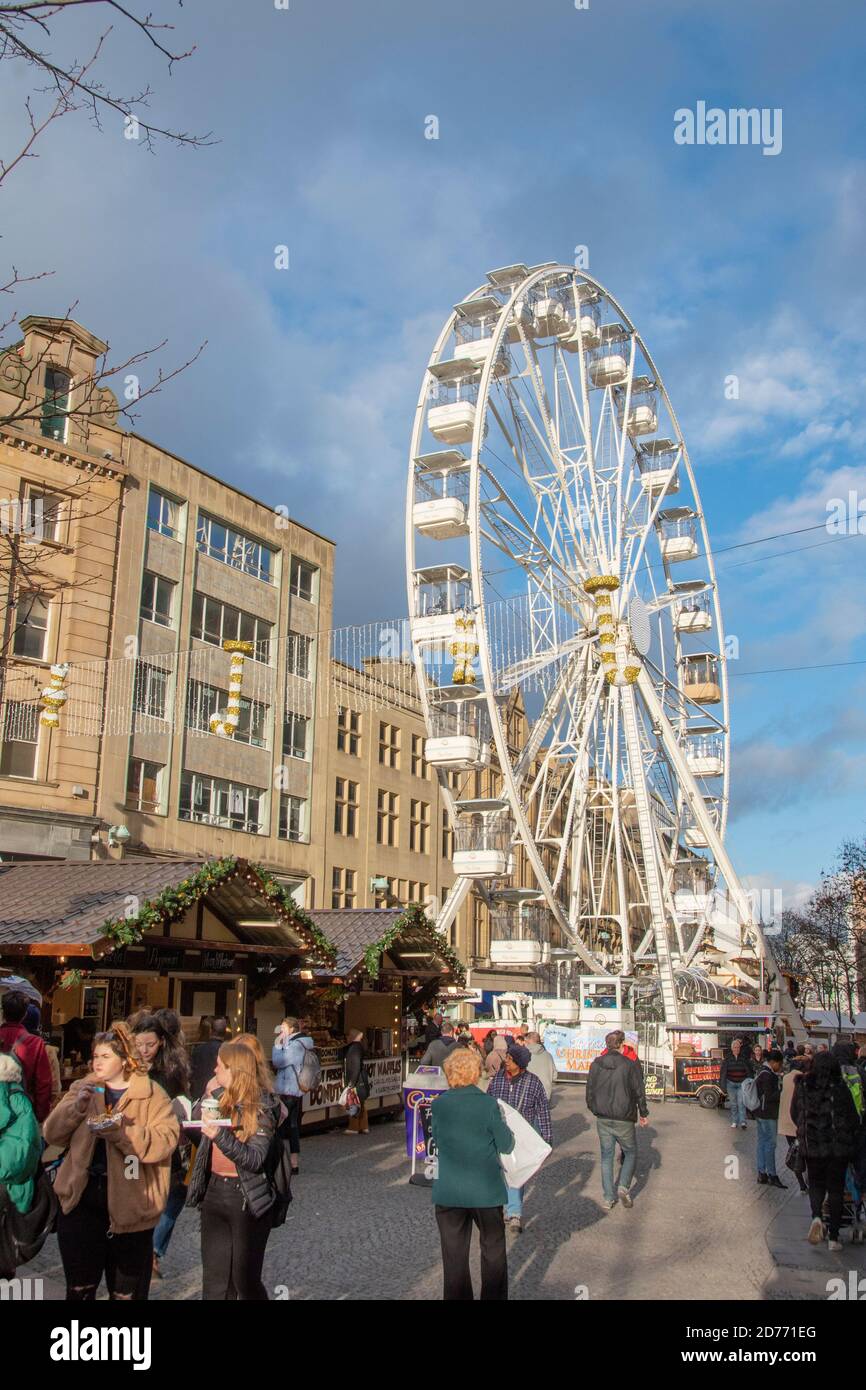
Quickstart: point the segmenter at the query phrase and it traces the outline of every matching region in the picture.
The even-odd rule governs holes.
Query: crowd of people
[[[184,1206],[201,1211],[202,1297],[209,1300],[264,1301],[268,1296],[260,1276],[270,1232],[284,1221],[298,1172],[303,1095],[317,1083],[321,1068],[306,1021],[287,1016],[277,1029],[270,1058],[251,1032],[231,1037],[227,1018],[201,1019],[197,1044],[188,1049],[178,1014],[171,1009],[141,1010],[92,1037],[89,1070],[63,1092],[56,1052],[40,1036],[41,1010],[22,993],[9,989],[0,998],[0,1193],[21,1219],[42,1222],[42,1240],[55,1225],[69,1302],[94,1301],[104,1278],[110,1300],[145,1300],[166,1256],[174,1227]],[[346,1083],[369,1095],[363,1035],[351,1033],[345,1053]],[[0,1241],[0,1278],[15,1274],[15,1246]],[[363,1100],[359,1100],[356,1132],[367,1132]],[[53,1183],[53,1197],[37,1209],[36,1197]]]
[[[787,1140],[786,1166],[794,1173],[802,1192],[809,1195],[811,1217],[807,1238],[814,1246],[826,1240],[831,1251],[842,1250],[840,1238],[846,1190],[855,1209],[866,1184],[866,1048],[842,1040],[830,1045],[795,1044],[789,1039],[784,1049],[749,1046],[739,1037],[732,1042],[723,1063],[720,1082],[728,1097],[732,1128],[747,1128],[747,1114],[756,1121],[756,1164],[758,1184],[786,1189],[775,1164],[779,1134]]]

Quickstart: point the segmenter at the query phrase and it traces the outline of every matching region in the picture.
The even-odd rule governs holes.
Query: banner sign
[[[592,1061],[605,1050],[605,1034],[611,1030],[607,1027],[585,1025],[575,1028],[551,1024],[544,1030],[543,1045],[552,1056],[559,1074],[567,1076],[586,1076]],[[635,1031],[625,1031],[625,1043],[637,1053],[638,1037]]]
[[[665,1096],[665,1089],[664,1078],[654,1073],[650,1073],[645,1076],[645,1093],[648,1100],[664,1100]]]
[[[720,1086],[722,1060],[706,1056],[680,1057],[674,1059],[675,1075],[675,1089],[678,1094],[688,1094],[696,1091],[701,1086],[709,1083]]]
[[[342,1061],[337,1051],[329,1049],[321,1052],[322,1071],[319,1085],[312,1091],[303,1095],[302,1108],[305,1118],[310,1112],[325,1110],[331,1107],[338,1107],[339,1097],[345,1086]],[[398,1057],[365,1060],[365,1065],[370,1081],[370,1098],[400,1097],[402,1082],[402,1058]]]

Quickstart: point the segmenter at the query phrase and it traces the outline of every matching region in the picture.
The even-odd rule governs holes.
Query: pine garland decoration
[[[364,952],[364,970],[373,980],[379,977],[383,957],[401,934],[409,930],[419,931],[430,941],[437,955],[445,959],[457,985],[465,984],[465,969],[460,959],[451,947],[439,934],[421,906],[417,904],[410,904],[390,925],[379,940],[369,945]]]

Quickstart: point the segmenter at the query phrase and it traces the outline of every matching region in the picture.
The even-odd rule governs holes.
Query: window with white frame
[[[191,636],[210,644],[221,647],[226,640],[251,642],[254,650],[249,658],[266,664],[270,662],[273,623],[198,592],[193,592],[191,623]]]
[[[313,647],[313,638],[293,632],[288,632],[287,637],[287,674],[305,679],[311,679],[313,671],[312,653]]]
[[[41,418],[41,435],[58,442],[65,442],[67,435],[71,378],[67,371],[46,365],[44,381],[44,393]]]
[[[188,771],[182,771],[179,804],[179,819],[213,825],[253,834],[267,834],[265,810],[267,795],[264,789]]]
[[[187,687],[186,727],[200,733],[211,733],[210,722],[213,715],[224,715],[228,704],[228,692],[200,681],[188,680]],[[241,696],[238,723],[233,735],[234,741],[264,748],[267,744],[267,735],[269,706]]]
[[[180,525],[183,503],[151,486],[148,496],[147,528],[161,535],[174,539],[180,539]]]
[[[282,795],[280,799],[278,834],[280,838],[293,842],[307,843],[308,839],[307,817],[308,803],[306,799],[298,796],[290,795]]]
[[[29,484],[23,504],[24,511],[22,528],[23,538],[38,543],[58,543],[62,542],[67,499],[63,496]]]
[[[173,604],[175,584],[171,581],[148,570],[143,573],[140,609],[140,618],[170,628],[173,624]]]
[[[212,558],[268,583],[273,583],[275,578],[275,552],[264,544],[203,513],[199,513],[196,536],[197,549]]]
[[[306,759],[308,755],[308,740],[309,718],[292,712],[287,712],[284,723],[283,740],[283,756],[302,759]]]
[[[136,712],[161,720],[165,720],[168,688],[168,672],[146,661],[136,660],[134,679],[133,707]]]
[[[163,769],[161,765],[150,761],[135,758],[131,758],[128,767],[126,802],[127,808],[145,812],[158,812],[160,808],[160,780]]]
[[[310,602],[317,602],[317,589],[318,569],[294,556],[291,562],[290,575],[290,591],[293,596],[298,597]]]
[[[31,779],[35,779],[37,774],[40,704],[18,701],[7,701],[4,711],[2,747],[0,751],[0,775]]]
[[[31,592],[20,593],[16,604],[15,621],[12,648],[14,655],[41,661],[47,660],[49,619],[49,601],[42,595]]]

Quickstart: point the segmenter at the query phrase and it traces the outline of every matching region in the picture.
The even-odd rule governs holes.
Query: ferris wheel
[[[680,1019],[675,972],[704,964],[706,950],[720,954],[707,921],[722,884],[742,929],[722,952],[748,971],[744,950],[766,959],[766,944],[724,848],[730,755],[724,631],[710,542],[693,468],[662,378],[637,330],[609,292],[584,271],[552,263],[496,269],[448,315],[432,350],[420,389],[411,440],[406,518],[407,579],[413,651],[427,729],[426,758],[438,771],[453,828],[455,883],[439,922],[447,926],[473,883],[504,921],[510,911],[519,928],[493,942],[503,960],[545,960],[544,918],[555,923],[588,972],[658,975],[667,1021]],[[501,787],[496,797],[477,795],[493,744]],[[523,846],[535,888],[519,890],[512,882],[516,847]],[[535,931],[523,930],[533,912]]]

